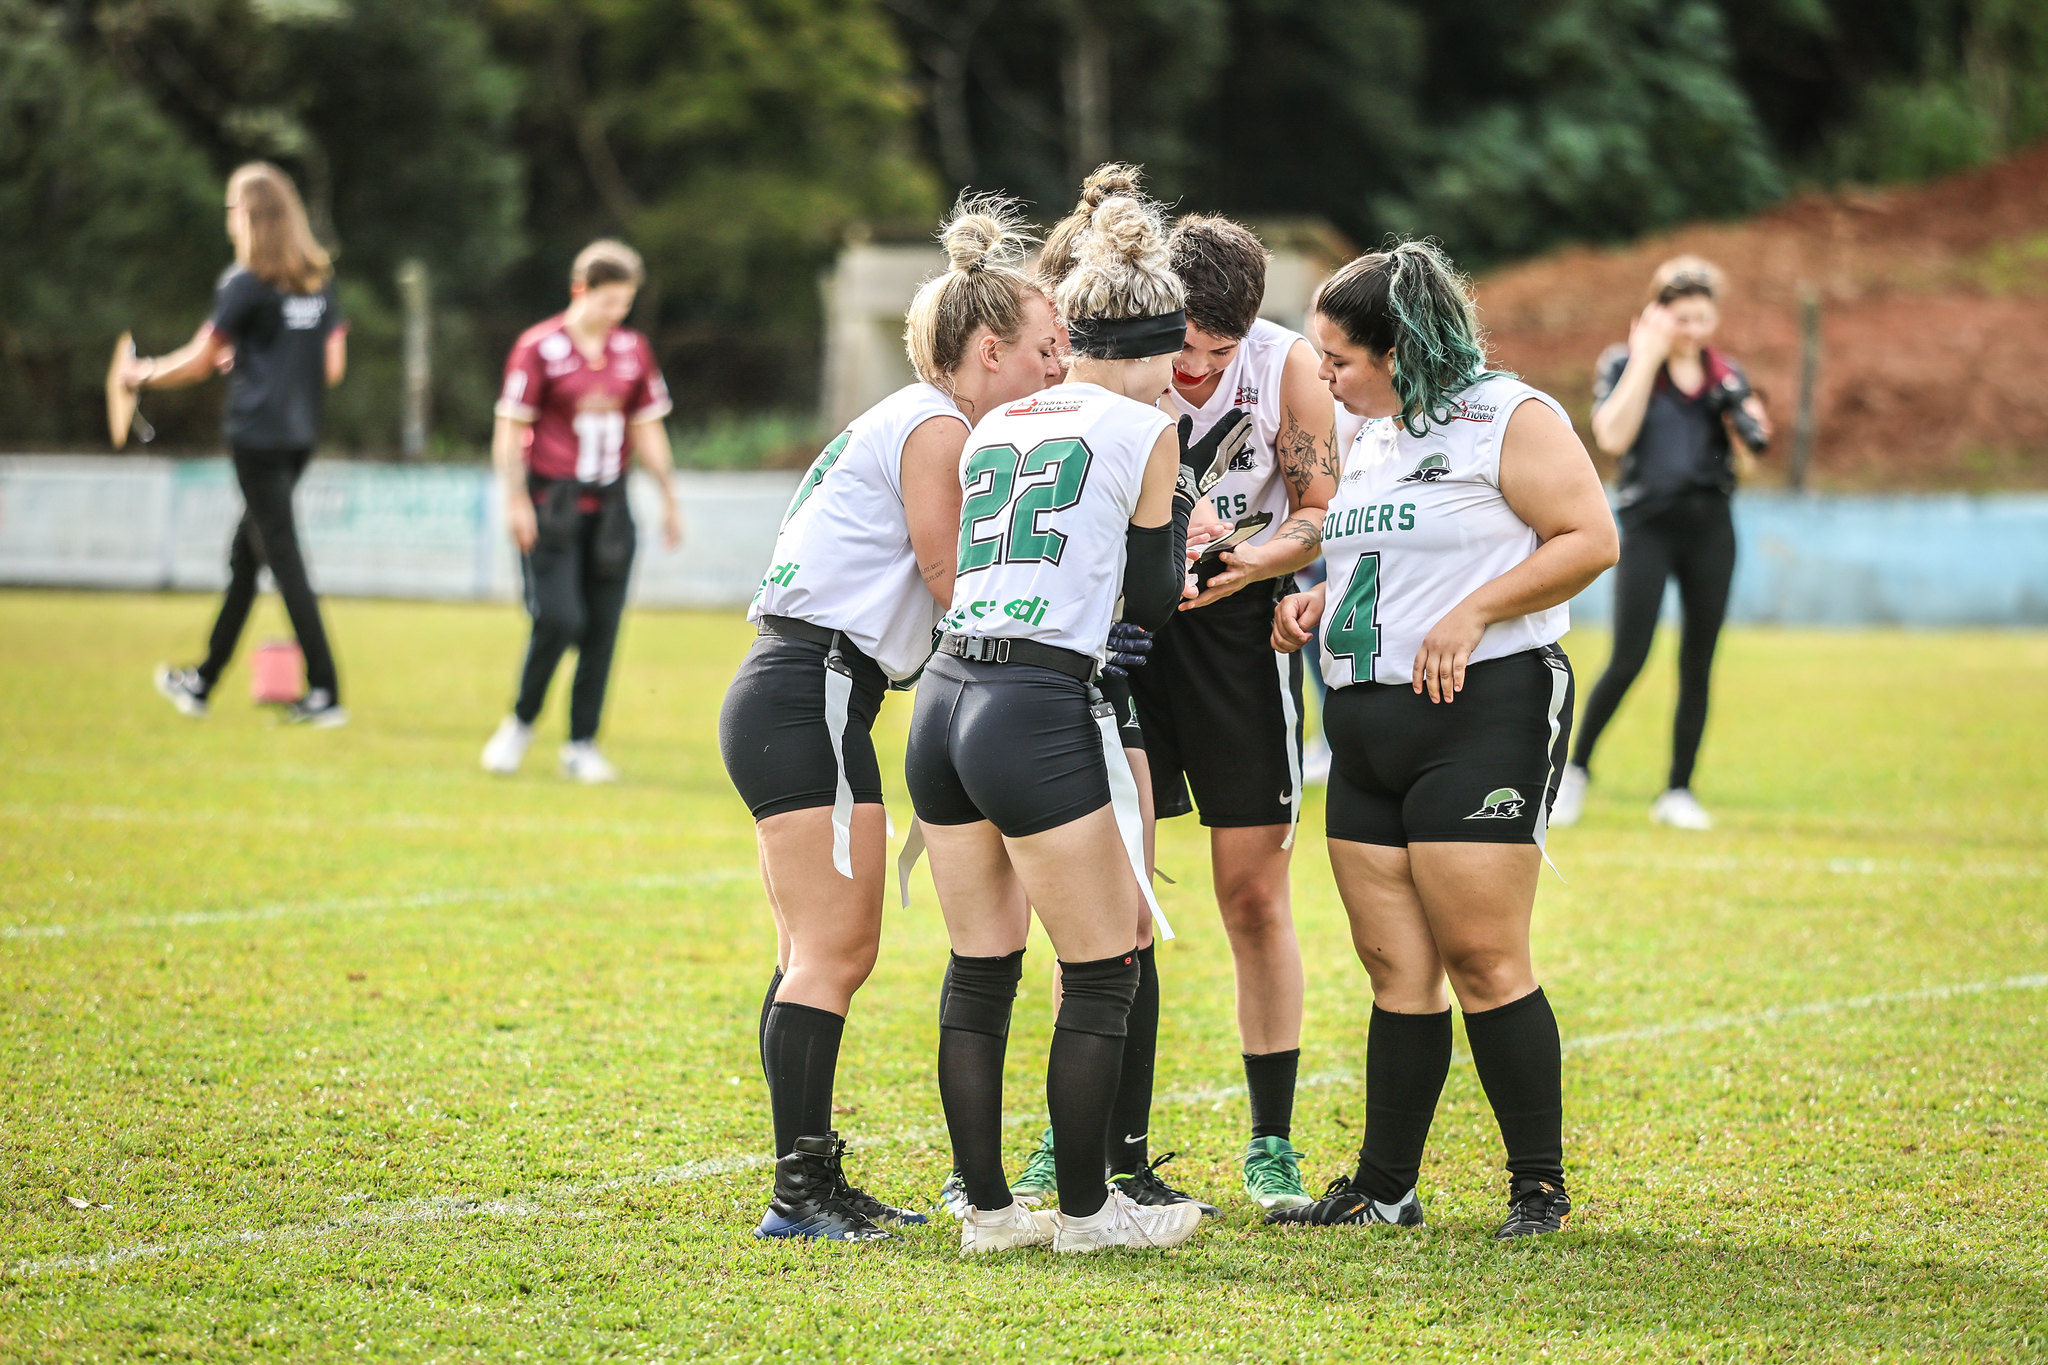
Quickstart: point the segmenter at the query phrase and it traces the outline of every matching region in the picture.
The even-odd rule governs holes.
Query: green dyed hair
[[[1424,436],[1431,426],[1451,420],[1454,396],[1483,379],[1506,372],[1487,369],[1483,339],[1469,283],[1434,240],[1395,241],[1346,264],[1317,290],[1311,309],[1332,321],[1350,341],[1377,357],[1393,352],[1392,386],[1401,403],[1400,423],[1412,436]]]

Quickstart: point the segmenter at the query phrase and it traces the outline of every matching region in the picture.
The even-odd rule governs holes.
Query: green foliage
[[[765,1245],[749,1236],[769,1193],[769,1122],[754,1025],[776,947],[748,816],[719,762],[717,710],[754,630],[735,613],[636,611],[625,629],[604,737],[626,780],[574,788],[551,770],[568,689],[559,682],[525,772],[506,780],[476,770],[477,749],[502,715],[527,624],[514,604],[328,603],[354,721],[342,731],[282,729],[228,672],[208,720],[186,721],[149,691],[148,665],[198,646],[216,603],[199,595],[0,593],[0,1002],[0,1356],[11,1362],[832,1360],[849,1362],[2038,1361],[2044,1353],[2048,964],[2041,753],[2048,744],[2048,634],[1734,629],[1723,638],[1701,792],[1720,823],[1704,835],[1655,828],[1642,817],[1664,774],[1675,649],[1667,638],[1608,733],[1585,821],[1552,834],[1535,915],[1535,957],[1565,1037],[1566,1156],[1580,1210],[1561,1238],[1508,1250],[1489,1241],[1506,1195],[1499,1134],[1471,1065],[1452,1066],[1421,1171],[1427,1229],[1267,1229],[1238,1190],[1246,1121],[1229,949],[1208,882],[1209,833],[1189,818],[1160,824],[1161,897],[1180,937],[1160,950],[1163,1013],[1152,1144],[1180,1149],[1168,1175],[1225,1210],[1178,1252],[963,1260],[949,1222],[872,1247]],[[950,1163],[932,1064],[946,931],[923,872],[906,911],[890,899],[881,954],[848,1019],[835,1102],[853,1179],[894,1203],[928,1205]],[[1312,787],[1293,859],[1293,913],[1308,968],[1303,1066],[1293,1132],[1315,1189],[1355,1159],[1371,997],[1329,875],[1320,790]],[[1006,1152],[1015,1170],[1042,1128],[1053,953],[1035,933],[1008,1046]],[[910,697],[883,704],[876,739],[896,828],[909,828],[901,765]],[[1604,660],[1602,638],[1566,638],[1583,683]],[[266,597],[252,637],[286,629]]]
[[[687,427],[672,432],[673,457],[677,467],[710,470],[733,470],[805,467],[816,455],[820,440],[816,419],[811,413],[770,412],[750,415],[720,414],[699,426]]]
[[[202,157],[141,89],[123,81],[108,62],[79,53],[63,36],[61,12],[27,0],[0,0],[0,440],[78,443],[106,438],[96,394],[117,334],[126,329],[181,341],[198,325],[208,289],[224,260],[219,188]]]

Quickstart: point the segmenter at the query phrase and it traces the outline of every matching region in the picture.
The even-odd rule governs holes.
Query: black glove
[[[1192,441],[1193,418],[1184,414],[1178,421],[1178,434],[1181,467],[1176,492],[1192,503],[1221,480],[1235,457],[1240,454],[1249,441],[1254,425],[1251,415],[1242,409],[1232,408],[1198,441]]]
[[[1123,621],[1116,621],[1111,626],[1108,637],[1108,657],[1102,670],[1108,676],[1127,677],[1129,670],[1143,666],[1153,645],[1152,634],[1139,626]]]

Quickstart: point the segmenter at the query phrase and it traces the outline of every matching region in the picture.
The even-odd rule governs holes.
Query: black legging
[[[600,577],[593,562],[599,513],[583,511],[573,532],[557,537],[543,537],[524,560],[526,604],[533,621],[531,640],[522,669],[514,714],[524,724],[533,725],[544,704],[549,684],[563,653],[573,645],[579,653],[572,687],[569,737],[574,743],[593,740],[599,727],[616,640],[627,597],[630,562],[613,577]]]
[[[1642,667],[1652,645],[1667,579],[1677,577],[1682,613],[1678,695],[1668,787],[1688,789],[1706,721],[1713,656],[1726,611],[1737,549],[1728,495],[1704,489],[1638,521],[1625,517],[1615,584],[1612,652],[1608,665],[1590,694],[1571,762],[1586,768],[1598,739]]]
[[[246,506],[230,547],[230,579],[210,638],[208,655],[197,671],[210,690],[231,660],[256,596],[260,567],[269,566],[304,657],[308,687],[340,699],[335,666],[297,536],[292,500],[294,489],[311,458],[311,450],[259,451],[235,449],[232,463]]]

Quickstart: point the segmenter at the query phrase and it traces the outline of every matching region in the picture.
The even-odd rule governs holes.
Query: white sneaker
[[[520,767],[534,736],[531,727],[517,720],[516,716],[507,716],[499,725],[483,749],[481,757],[481,766],[487,772],[504,775],[516,773]]]
[[[566,743],[560,751],[560,761],[563,774],[577,781],[588,784],[617,782],[619,774],[615,767],[599,752],[594,743],[586,741]]]
[[[1712,830],[1713,820],[1700,805],[1689,789],[1675,788],[1664,791],[1653,803],[1649,813],[1650,820],[1654,823],[1685,830],[1698,831]]]
[[[1589,770],[1581,765],[1568,764],[1561,777],[1548,820],[1548,827],[1555,828],[1575,825],[1581,817],[1587,788],[1590,778]]]
[[[1006,1208],[985,1212],[969,1207],[961,1221],[961,1256],[993,1253],[1052,1244],[1055,1237],[1055,1215],[1049,1212],[1035,1212],[1014,1201]]]
[[[1305,785],[1327,785],[1332,765],[1332,752],[1326,740],[1319,736],[1305,748],[1302,765],[1303,781]]]
[[[1083,1253],[1121,1246],[1164,1249],[1174,1247],[1192,1238],[1203,1220],[1199,1205],[1190,1202],[1153,1206],[1139,1205],[1122,1192],[1113,1190],[1101,1210],[1083,1219],[1056,1213],[1052,1249],[1058,1253]]]

